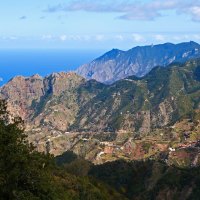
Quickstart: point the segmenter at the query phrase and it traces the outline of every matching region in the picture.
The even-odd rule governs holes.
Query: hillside
[[[91,177],[96,180],[101,181],[104,185],[108,185],[113,188],[119,193],[128,199],[147,200],[153,199],[162,200],[164,199],[169,200],[175,199],[179,200],[194,199],[198,199],[200,190],[199,189],[200,180],[199,171],[199,167],[190,169],[190,168],[185,169],[181,169],[173,166],[168,166],[164,163],[160,161],[134,161],[128,162],[121,160],[106,163],[99,165],[94,165],[82,159],[78,158],[70,152],[67,152],[61,156],[55,158],[66,172],[78,176],[87,176]]]
[[[54,157],[51,155],[37,152],[30,143],[26,140],[26,136],[23,131],[23,122],[18,118],[14,118],[13,122],[9,122],[10,116],[7,111],[7,107],[5,101],[0,101],[0,178],[0,200],[12,200],[16,199],[25,200],[77,200],[82,199],[86,200],[95,199],[109,200],[120,199],[126,199],[111,187],[97,180],[94,180],[89,177],[78,176],[67,173],[66,171],[58,167],[55,163]]]
[[[124,130],[134,132],[147,133],[156,128],[172,125],[174,123],[180,118],[192,113],[194,110],[199,108],[199,94],[200,90],[199,73],[200,60],[192,60],[182,64],[175,64],[165,68],[159,67],[154,68],[149,74],[142,78],[137,78],[134,76],[126,78],[104,88],[98,95],[91,99],[88,103],[81,107],[75,122],[71,128],[74,129],[91,130],[95,131],[102,130],[111,130],[109,131]]]
[[[187,119],[192,121],[190,134],[194,134],[192,131],[198,122],[199,107],[200,99],[200,81],[199,77],[200,59],[195,59],[182,64],[174,64],[165,68],[161,67],[156,67],[148,74],[144,78],[139,78],[132,76],[108,86],[97,82],[93,80],[88,81],[74,73],[63,73],[53,74],[47,77],[43,78],[37,75],[28,78],[22,77],[16,77],[9,82],[0,89],[1,97],[7,100],[9,108],[11,114],[20,116],[25,120],[27,137],[37,148],[37,150],[51,153],[58,156],[69,149],[89,160],[95,163],[101,163],[118,159],[118,158],[129,159],[141,159],[145,157],[156,156],[159,151],[168,151],[168,148],[173,146],[177,148],[184,143],[183,136],[185,129],[181,129],[178,133],[176,127],[169,129],[175,124],[182,121],[187,124]],[[188,165],[193,162],[198,154],[198,148],[194,147],[196,152],[190,161],[179,165]],[[196,129],[196,136],[192,139],[188,139],[186,146],[190,146],[189,143],[193,141],[197,141],[199,128]],[[169,162],[173,163],[173,155]],[[192,119],[197,115],[197,121]],[[135,152],[135,147],[139,152]],[[195,160],[195,165],[199,165]],[[171,143],[173,138],[174,143]]]
[[[99,165],[94,165],[90,162],[70,152],[66,152],[62,155],[55,158],[51,155],[37,152],[30,143],[26,140],[26,136],[23,131],[23,122],[18,118],[13,119],[13,124],[10,120],[10,115],[6,109],[7,107],[5,101],[0,101],[0,149],[1,153],[0,166],[0,199],[16,199],[25,200],[29,199],[52,200],[97,200],[109,200],[122,199],[120,200],[136,199],[140,200],[147,199],[167,199],[165,200],[178,199],[182,200],[191,199],[198,199],[199,195],[200,176],[199,167],[192,168],[182,168],[166,165],[162,160],[154,161],[147,160],[145,161],[134,161],[128,162],[120,160]]]
[[[200,45],[194,42],[188,42],[182,43],[176,45],[171,43],[167,43],[158,45],[142,46],[138,46],[131,49],[127,51],[123,51],[116,49],[111,50],[100,57],[94,60],[90,63],[80,66],[76,72],[87,79],[94,79],[100,82],[107,83],[112,83],[118,80],[134,75],[138,77],[141,77],[145,75],[150,72],[153,68],[157,66],[161,66],[165,67],[174,62],[179,62],[183,63],[188,60],[192,58],[196,58],[200,57]]]

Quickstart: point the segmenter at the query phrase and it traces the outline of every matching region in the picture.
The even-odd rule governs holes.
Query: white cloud
[[[116,39],[122,41],[124,40],[124,36],[120,35],[116,35],[115,38]]]
[[[198,40],[200,40],[200,34],[194,34],[193,37]]]
[[[10,40],[15,40],[19,39],[15,36],[11,36],[7,38]]]
[[[84,35],[83,38],[83,40],[87,41],[91,40],[91,36],[87,35]]]
[[[166,37],[165,36],[160,34],[155,34],[157,35],[154,35],[155,40],[162,42],[166,40]]]
[[[69,39],[72,40],[79,41],[83,40],[82,36],[80,35],[70,35]]]
[[[1,76],[0,78],[0,82],[3,82],[3,78]]]
[[[61,41],[66,41],[67,39],[67,35],[61,35],[60,38]]]
[[[200,6],[194,6],[189,9],[188,10],[188,11],[191,15],[193,20],[196,21],[200,21]]]
[[[182,40],[182,36],[180,36],[176,35],[171,38],[174,40],[181,41]]]
[[[68,35],[64,34],[60,36],[59,35],[59,39],[62,41],[67,41],[65,40],[72,41],[85,41],[83,40],[87,41],[91,39],[90,38],[89,36],[82,35],[84,36],[80,35]]]
[[[95,36],[95,39],[98,41],[103,41],[105,38],[105,36],[101,34],[99,34]]]
[[[172,42],[176,43],[193,40],[193,41],[200,42],[200,35],[198,32],[190,33],[189,32],[184,34],[180,32],[173,33],[164,33],[160,32],[156,33],[146,33],[138,32],[128,33],[118,32],[120,33],[106,34],[99,33],[97,34],[69,34],[65,33],[58,35],[50,34],[46,34],[39,36],[32,37],[24,36],[1,36],[0,34],[0,40],[3,42],[15,41],[16,42],[25,41],[29,42],[30,41],[36,41],[45,42],[45,44],[53,42],[61,43],[61,41],[64,45],[66,41],[67,42],[71,45],[76,44],[86,45],[85,46],[93,44],[99,44],[110,45],[110,49],[114,45],[121,45],[117,48],[120,48],[120,46],[130,46],[135,44],[140,45],[148,45],[152,43],[159,43]]]
[[[193,39],[193,35],[184,34],[186,35],[181,34],[180,35],[176,35],[172,36],[172,40],[179,41],[184,41],[182,40],[188,41],[186,40],[191,40],[192,37]]]
[[[169,0],[165,1],[161,0],[152,0],[144,2],[136,0],[138,1],[128,0],[130,1],[114,0],[105,1],[95,0],[69,0],[68,3],[50,6],[44,11],[49,13],[58,12],[78,11],[95,12],[114,12],[119,14],[118,18],[128,20],[154,20],[159,17],[163,16],[163,11],[168,11],[166,10],[174,11],[179,14],[186,14],[190,16],[192,20],[196,21],[200,21],[200,0]]]
[[[133,36],[132,37],[135,42],[141,42],[145,41],[145,38],[140,34],[135,33],[131,35]]]
[[[46,35],[44,35],[42,36],[42,40],[49,40],[53,39],[53,36],[50,34]]]

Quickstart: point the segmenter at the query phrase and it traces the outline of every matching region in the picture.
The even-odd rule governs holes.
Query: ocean
[[[68,71],[72,71],[76,69],[81,65],[89,62],[102,55],[106,51],[102,50],[78,50],[72,49],[74,50],[64,49],[8,49],[0,49],[0,87],[7,82],[12,78],[17,75],[30,76],[35,74],[39,74],[42,76],[46,76],[54,72]]]

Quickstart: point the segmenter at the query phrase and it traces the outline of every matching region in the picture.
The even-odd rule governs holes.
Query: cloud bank
[[[69,1],[69,3],[63,4],[59,4],[50,6],[44,11],[49,13],[60,12],[70,12],[79,11],[92,12],[113,13],[117,13],[119,14],[118,18],[126,20],[154,20],[159,17],[163,17],[163,11],[174,11],[178,14],[185,14],[190,16],[191,20],[195,21],[200,22],[200,0],[169,0],[165,1],[161,0],[152,0],[145,3],[141,1],[130,0],[125,1],[119,0],[109,0],[105,1],[95,0],[84,0],[86,1],[78,0],[73,1]]]

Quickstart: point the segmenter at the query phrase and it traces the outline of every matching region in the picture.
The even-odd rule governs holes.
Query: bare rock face
[[[14,78],[1,88],[0,96],[4,99],[7,99],[9,104],[9,109],[11,109],[11,112],[14,113],[19,116],[23,118],[21,119],[26,119],[31,112],[34,110],[30,109],[33,100],[39,101],[42,96],[43,96],[45,91],[44,90],[43,78],[38,75],[36,75],[29,78],[21,77],[23,76],[18,76]]]
[[[61,95],[63,91],[69,91],[76,87],[78,85],[82,82],[84,82],[84,79],[81,77],[72,72],[66,73],[63,72],[59,73],[54,73],[44,79],[44,84],[46,88],[46,90],[50,90],[48,91],[52,92],[52,95],[57,96]]]
[[[76,142],[76,138],[74,135],[70,136],[68,129],[74,122],[81,105],[83,105],[99,92],[101,85],[97,85],[97,88],[90,88],[97,83],[90,82],[88,84],[85,79],[72,72],[66,73],[62,72],[60,73],[55,73],[43,78],[38,75],[35,75],[31,77],[25,77],[19,76],[14,78],[1,88],[0,89],[0,97],[7,100],[8,104],[8,109],[12,116],[20,116],[25,122],[26,128],[26,132],[28,136],[28,140],[36,146],[38,151],[42,151],[52,153],[56,155],[62,154],[63,152],[68,150]]]
[[[28,78],[20,76],[14,78],[1,88],[0,93],[1,98],[8,100],[8,107],[11,113],[15,113],[16,116],[20,116],[24,120],[33,125],[38,125],[39,127],[40,122],[45,115],[46,110],[50,105],[51,101],[56,101],[56,98],[60,96],[64,92],[69,92],[73,93],[73,89],[77,87],[85,81],[82,77],[78,76],[74,73],[67,73],[61,72],[63,73],[55,73],[47,77],[43,78],[41,76],[37,75]],[[53,128],[58,128],[66,130],[67,123],[66,118],[67,108],[62,103],[55,105],[51,106],[52,112],[47,114],[49,116],[44,119],[44,123],[52,123]],[[39,113],[42,116],[38,117]]]

